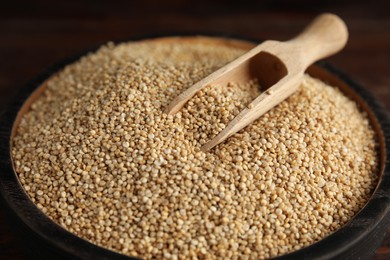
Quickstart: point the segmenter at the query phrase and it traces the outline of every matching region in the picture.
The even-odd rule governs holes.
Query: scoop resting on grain
[[[214,136],[259,93],[258,84],[254,81],[244,85],[231,83],[226,87],[209,87],[198,93],[176,115],[167,115],[164,110],[173,97],[192,84],[243,53],[244,49],[205,42],[201,38],[180,42],[148,41],[106,46],[70,65],[47,82],[47,89],[21,121],[14,140],[12,154],[20,181],[33,202],[52,219],[71,232],[96,244],[128,255],[139,256],[145,259],[191,257],[220,258],[241,258],[245,256],[258,259],[273,257],[305,247],[325,237],[346,223],[367,201],[376,183],[377,175],[377,157],[375,136],[367,118],[356,105],[338,90],[306,75],[298,92],[211,152],[200,152],[200,147]]]

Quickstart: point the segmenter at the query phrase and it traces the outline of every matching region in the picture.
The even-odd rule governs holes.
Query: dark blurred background
[[[350,38],[345,50],[328,60],[365,86],[390,110],[390,0],[353,0],[327,1],[321,0],[311,1],[307,0],[241,1],[170,0],[160,1],[155,0],[115,1],[87,0],[49,1],[50,0],[25,1],[0,0],[0,109],[5,108],[8,101],[12,99],[22,86],[50,66],[74,54],[110,41],[126,40],[142,36],[190,34],[211,34],[223,36],[240,36],[256,40],[267,39],[286,40],[298,33],[313,17],[323,12],[332,12],[342,17],[349,27]],[[0,259],[26,259],[25,255],[0,209]],[[390,241],[389,236],[377,251],[376,259],[390,259]]]

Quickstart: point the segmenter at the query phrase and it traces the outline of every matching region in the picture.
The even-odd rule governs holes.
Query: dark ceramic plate
[[[52,221],[37,208],[29,198],[23,189],[14,170],[10,152],[12,136],[19,119],[28,109],[30,104],[42,93],[44,82],[66,65],[78,60],[85,52],[52,68],[22,89],[17,97],[6,109],[1,115],[0,156],[0,195],[10,222],[32,259],[134,259],[97,246],[70,233]],[[325,62],[321,62],[309,67],[308,73],[340,88],[347,96],[356,101],[360,108],[366,111],[377,134],[379,142],[380,160],[380,175],[378,184],[374,193],[367,204],[356,216],[340,229],[327,237],[303,249],[278,257],[278,259],[368,259],[372,257],[376,248],[381,244],[390,223],[390,164],[387,160],[390,153],[390,120],[385,110],[366,89],[339,70]]]

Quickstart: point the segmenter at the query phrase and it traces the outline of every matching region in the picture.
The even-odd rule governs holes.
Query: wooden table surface
[[[289,1],[285,0],[249,1],[181,1],[177,0],[159,1],[155,0],[143,1],[78,1],[74,0],[62,1],[45,1],[1,1],[0,6],[0,109],[4,108],[8,100],[12,99],[20,87],[51,65],[67,57],[111,40],[129,39],[144,35],[173,35],[195,33],[215,34],[224,36],[235,35],[258,39],[267,39],[286,40],[296,34],[316,15],[322,12],[334,12],[343,18],[349,27],[350,39],[345,49],[338,55],[329,59],[335,65],[348,73],[355,79],[364,85],[390,110],[390,1],[365,1],[355,0],[327,1],[321,0],[313,1],[303,0]],[[2,209],[0,207],[0,259],[27,259],[26,255],[13,232],[8,226]],[[390,229],[387,238],[376,252],[375,259],[390,259]]]

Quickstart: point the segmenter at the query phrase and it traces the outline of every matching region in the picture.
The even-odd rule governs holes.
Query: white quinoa
[[[378,170],[378,158],[375,135],[365,114],[337,89],[306,75],[299,91],[262,117],[209,152],[201,152],[200,147],[222,130],[231,119],[259,94],[259,87],[255,81],[244,85],[210,86],[190,100],[180,112],[174,115],[165,115],[164,110],[175,96],[194,83],[244,52],[242,49],[198,42],[167,43],[151,42],[132,42],[116,46],[110,44],[70,65],[47,82],[47,89],[23,117],[13,143],[12,155],[20,181],[33,202],[53,220],[71,232],[96,244],[125,254],[150,259],[218,258],[231,259],[251,258],[256,259],[273,257],[305,247],[334,232],[354,216],[366,203],[376,185]]]

